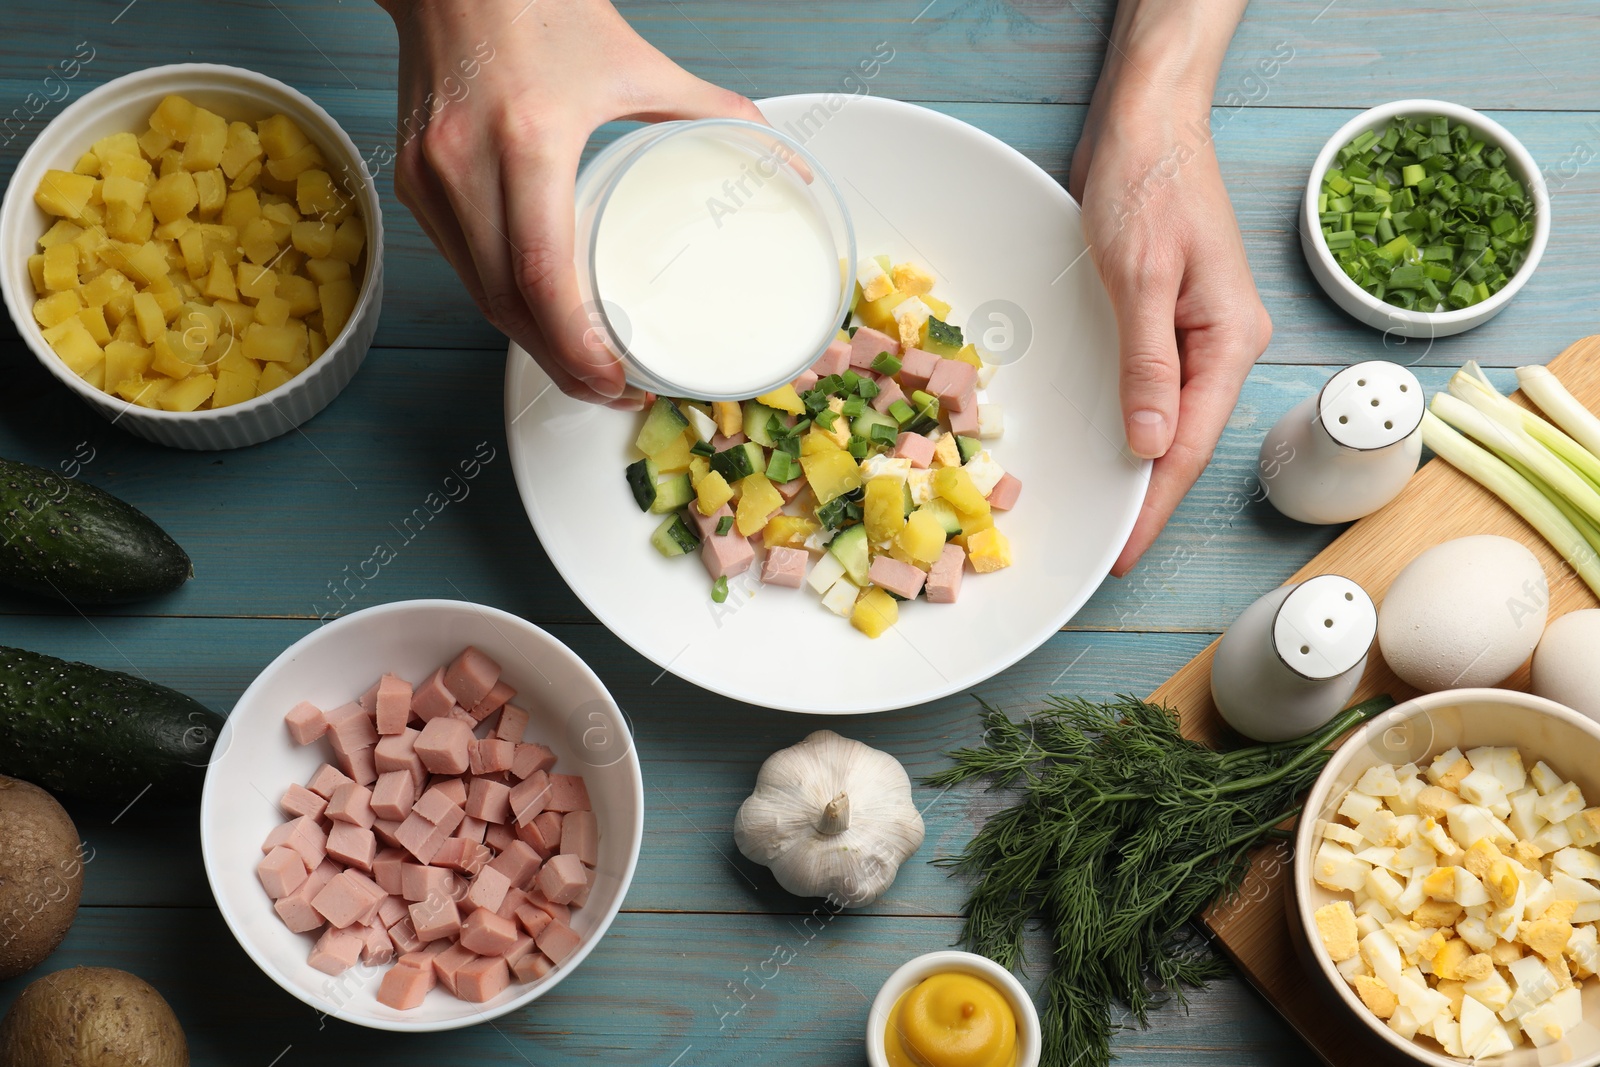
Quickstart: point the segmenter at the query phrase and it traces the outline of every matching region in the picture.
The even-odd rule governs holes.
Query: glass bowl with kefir
[[[590,331],[586,342],[605,345],[621,360],[630,383],[653,393],[711,401],[747,399],[792,381],[824,352],[846,318],[856,269],[853,227],[837,187],[799,141],[767,126],[741,119],[664,122],[630,131],[595,157],[579,175],[576,191],[576,265]]]

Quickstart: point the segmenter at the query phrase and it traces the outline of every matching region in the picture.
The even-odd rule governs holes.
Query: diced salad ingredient
[[[1324,175],[1318,200],[1319,222],[1329,250],[1348,276],[1369,293],[1395,306],[1422,311],[1448,311],[1472,306],[1500,290],[1524,263],[1534,228],[1534,203],[1522,184],[1506,170],[1507,155],[1501,147],[1488,144],[1466,126],[1439,115],[1420,118],[1397,116],[1381,129],[1367,130],[1341,149]]]
[[[290,785],[280,804],[288,818],[263,843],[257,875],[288,929],[316,937],[307,959],[312,967],[336,975],[359,963],[388,968],[375,996],[396,1011],[416,1008],[437,984],[464,1001],[487,1002],[516,982],[535,981],[567,959],[582,940],[572,927],[572,915],[588,898],[598,860],[600,830],[582,777],[556,772],[557,757],[550,747],[525,740],[529,712],[509,702],[517,696],[491,658],[472,646],[416,686],[386,674],[361,698],[327,712],[303,701],[284,717],[292,740],[303,746],[327,738],[335,760],[321,765],[305,786]]]
[[[278,113],[254,123],[229,120],[180,96],[168,95],[157,105],[144,131],[111,133],[90,145],[71,170],[48,170],[34,194],[35,203],[54,220],[27,261],[37,298],[32,312],[51,348],[72,371],[93,387],[144,407],[175,411],[223,408],[269,393],[309,368],[337,338],[355,310],[365,258],[366,230],[353,198],[340,190],[321,151],[292,119]]]
[[[1537,1049],[1557,1043],[1582,1021],[1582,988],[1600,968],[1600,851],[1600,807],[1589,807],[1580,788],[1540,761],[1529,767],[1516,747],[1449,748],[1423,766],[1375,764],[1341,797],[1336,818],[1327,823],[1314,858],[1313,877],[1320,886],[1341,896],[1315,911],[1318,941],[1367,1008],[1405,1038],[1429,1038],[1450,1055],[1477,1058],[1509,1052],[1525,1040]]]
[[[764,584],[812,589],[824,606],[870,637],[878,637],[898,620],[898,602],[923,594],[930,603],[955,603],[965,568],[985,574],[1013,565],[1012,545],[995,524],[994,513],[1016,507],[1023,483],[997,463],[985,444],[1003,434],[1003,410],[980,395],[994,369],[948,320],[950,306],[932,295],[934,279],[923,267],[878,256],[861,261],[850,325],[801,379],[741,404],[658,397],[648,410],[634,443],[641,457],[625,468],[626,485],[641,511],[662,516],[649,542],[666,558],[698,552],[710,576],[713,602],[726,602],[730,579],[753,570]]]

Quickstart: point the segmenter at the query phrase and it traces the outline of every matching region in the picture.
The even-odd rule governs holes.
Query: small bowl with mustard
[[[866,1035],[868,1061],[872,1067],[911,1067],[915,1065],[980,1064],[984,1067],[1038,1067],[1042,1049],[1040,1022],[1032,999],[1013,973],[984,956],[957,950],[942,950],[916,957],[896,970],[881,987],[870,1009]]]

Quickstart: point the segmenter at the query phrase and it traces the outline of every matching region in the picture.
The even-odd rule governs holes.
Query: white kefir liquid
[[[594,258],[598,296],[627,317],[616,332],[637,361],[655,375],[691,396],[751,395],[789,374],[798,372],[830,334],[829,325],[840,302],[840,268],[834,243],[803,185],[789,167],[705,137],[674,136],[644,151],[612,191],[596,232]]]

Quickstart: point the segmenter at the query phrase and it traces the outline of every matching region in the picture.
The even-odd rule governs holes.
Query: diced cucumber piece
[[[960,534],[962,529],[960,519],[952,505],[941,498],[935,498],[921,506],[920,510],[933,516],[941,525],[947,537],[952,537]]]
[[[687,473],[669,477],[655,486],[655,501],[649,506],[649,511],[656,514],[668,514],[686,506],[695,496],[689,477]]]
[[[664,397],[657,397],[636,439],[636,447],[648,456],[656,454],[668,446],[689,427],[689,422],[672,401]]]
[[[648,511],[657,499],[657,468],[654,462],[648,458],[634,462],[627,467],[625,473],[630,490],[641,511]]]
[[[830,542],[828,551],[844,566],[847,575],[859,588],[867,585],[870,566],[870,555],[865,524],[857,524],[842,531]]]
[[[960,351],[965,343],[962,332],[959,328],[950,325],[931,315],[927,321],[927,336],[923,346],[925,350],[945,358],[954,358]]]
[[[978,438],[960,435],[956,435],[956,443],[960,460],[963,465],[984,449],[982,443]]]
[[[781,420],[782,413],[755,400],[748,400],[743,403],[743,430],[748,440],[764,447],[773,447],[774,442],[768,431],[770,420],[776,416]]]
[[[680,556],[693,551],[699,547],[700,539],[693,529],[683,521],[681,515],[674,514],[667,517],[652,533],[650,541],[660,554],[666,557]]]
[[[877,444],[885,443],[881,437],[874,437],[873,427],[882,427],[884,432],[892,433],[887,443],[892,444],[900,431],[900,426],[893,418],[870,407],[867,407],[851,421],[851,433],[867,438],[871,442]]]
[[[752,442],[746,442],[714,454],[710,459],[711,469],[719,473],[730,484],[755,472],[764,472],[766,468],[766,457],[760,446]]]

